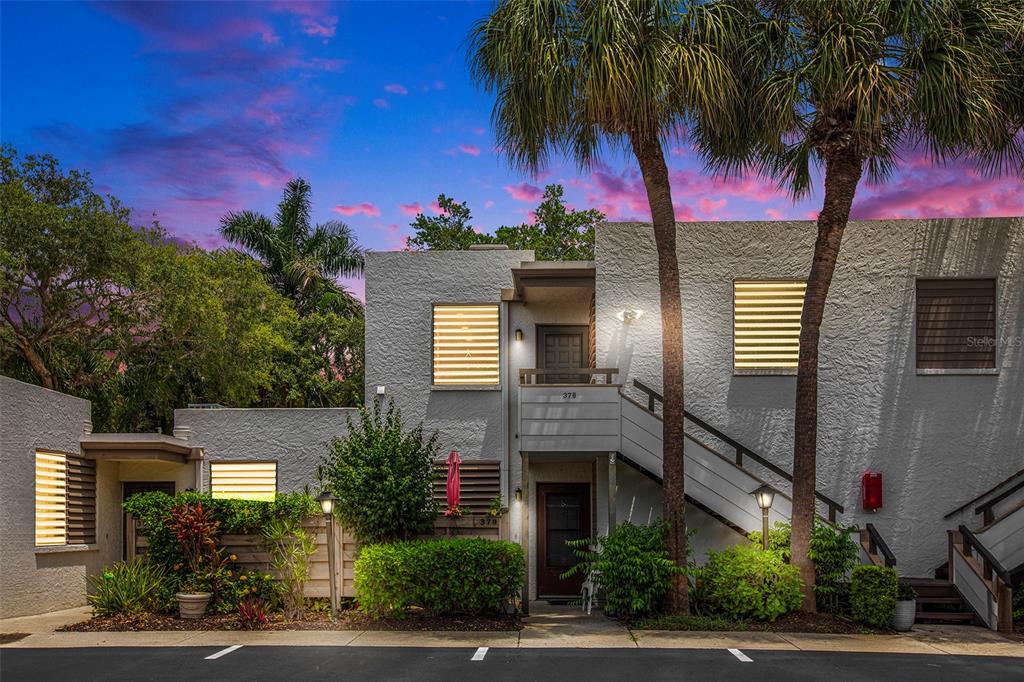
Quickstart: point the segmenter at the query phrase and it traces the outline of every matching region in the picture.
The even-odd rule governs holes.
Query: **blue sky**
[[[488,11],[490,2],[419,2],[103,3],[7,2],[0,4],[0,138],[23,153],[52,153],[67,165],[91,171],[97,186],[132,207],[138,223],[157,218],[173,235],[211,249],[223,245],[216,231],[221,214],[244,208],[272,212],[284,183],[295,175],[307,178],[313,187],[316,220],[346,220],[367,249],[401,249],[416,211],[427,212],[440,192],[470,203],[479,230],[526,221],[546,182],[562,182],[570,206],[603,209],[610,219],[647,218],[646,197],[634,162],[617,154],[606,158],[603,165],[584,172],[557,160],[536,178],[512,171],[495,145],[489,122],[492,100],[471,83],[464,44],[472,23]],[[863,186],[854,215],[865,218],[1020,214],[1024,209],[1020,179],[986,179],[962,167],[937,169],[914,155],[886,187]],[[668,148],[677,216],[681,220],[811,218],[821,198],[817,193],[795,205],[772,185],[753,178],[725,182],[708,176],[685,143]]]

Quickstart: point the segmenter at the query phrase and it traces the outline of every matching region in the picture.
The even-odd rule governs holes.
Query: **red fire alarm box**
[[[862,499],[863,509],[869,511],[876,511],[883,507],[882,478],[882,473],[874,471],[866,471],[862,476],[861,489],[862,487]]]

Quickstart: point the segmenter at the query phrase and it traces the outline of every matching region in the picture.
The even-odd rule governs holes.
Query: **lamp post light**
[[[758,505],[762,512],[762,543],[764,551],[769,548],[769,512],[773,502],[776,491],[770,486],[766,484],[761,486],[752,493]]]
[[[325,491],[316,498],[324,514],[327,530],[327,549],[329,569],[330,601],[332,620],[336,620],[337,616],[338,601],[335,550],[333,511],[336,499],[329,491]]]

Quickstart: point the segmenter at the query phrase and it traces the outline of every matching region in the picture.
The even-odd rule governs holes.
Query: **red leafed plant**
[[[261,628],[267,625],[269,621],[267,604],[263,599],[257,598],[248,598],[238,602],[237,608],[241,623],[244,628],[252,630]]]
[[[204,574],[216,569],[221,562],[217,541],[220,522],[212,520],[208,512],[200,502],[194,505],[184,504],[172,508],[170,514],[170,527],[182,551],[191,573],[195,576]]]

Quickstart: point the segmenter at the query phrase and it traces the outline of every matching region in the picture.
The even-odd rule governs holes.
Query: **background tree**
[[[823,169],[824,199],[817,221],[817,235],[802,312],[794,426],[792,557],[804,580],[804,610],[814,610],[814,565],[808,555],[815,514],[819,336],[826,301],[858,183],[865,169],[873,182],[885,180],[906,152],[924,151],[935,162],[974,160],[987,172],[1021,171],[1024,115],[1024,26],[1021,3],[1016,0],[953,0],[897,2],[889,0],[779,0],[757,4],[743,0],[719,0],[714,3],[738,48],[735,73],[741,87],[719,93],[741,123],[730,129],[701,130],[697,142],[712,166],[728,172],[753,169],[778,180],[798,198],[812,187],[812,166]]]
[[[590,166],[608,145],[629,150],[638,162],[647,193],[657,251],[662,334],[664,517],[668,522],[667,544],[670,558],[679,566],[686,566],[686,545],[683,461],[683,321],[675,219],[662,140],[682,129],[693,111],[707,118],[706,128],[727,123],[719,117],[719,101],[731,82],[730,73],[706,38],[716,27],[678,13],[677,3],[657,0],[586,2],[526,0],[505,0],[475,25],[470,36],[471,68],[476,81],[497,97],[493,115],[499,145],[513,165],[535,171],[545,164],[551,151],[564,152],[582,167]],[[688,611],[686,575],[675,576],[668,604],[671,611]]]
[[[415,235],[407,240],[407,245],[413,250],[465,250],[474,244],[490,243],[494,240],[488,235],[478,233],[471,224],[472,214],[466,202],[461,203],[441,193],[436,200],[441,211],[437,216],[429,216],[420,212],[410,224],[415,231]]]
[[[267,279],[275,289],[294,301],[301,315],[315,309],[332,310],[343,315],[354,315],[362,307],[335,279],[341,276],[361,275],[363,270],[363,254],[348,226],[339,220],[311,226],[311,187],[304,179],[298,178],[287,183],[274,220],[253,211],[230,212],[221,219],[221,234],[230,241],[244,248],[263,263]]]

